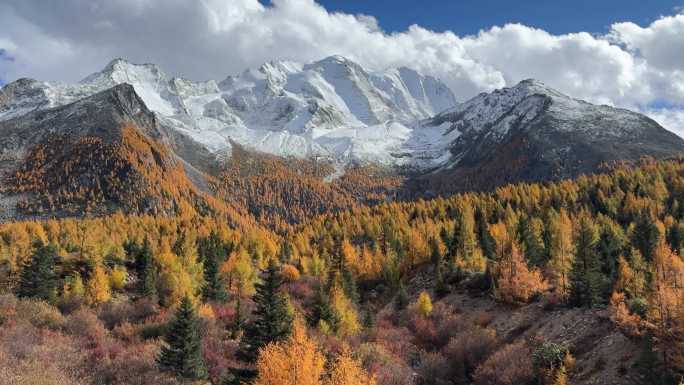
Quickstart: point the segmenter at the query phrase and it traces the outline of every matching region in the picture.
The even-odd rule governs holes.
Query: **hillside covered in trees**
[[[271,210],[237,222],[225,211],[180,210],[177,215],[132,215],[116,213],[101,217],[0,223],[0,382],[23,384],[163,384],[188,383],[281,385],[318,384],[436,385],[441,384],[678,384],[684,372],[684,260],[684,159],[656,161],[646,159],[637,167],[621,165],[609,172],[552,183],[508,185],[486,193],[467,193],[429,200],[384,202],[374,194],[375,185],[341,180],[310,200],[337,197],[341,185],[374,205],[355,202],[329,211],[282,199],[289,184],[254,176],[250,185],[260,187],[240,196],[229,193],[239,181],[230,176],[252,172],[236,166],[228,169],[220,185],[235,201],[230,203],[245,219],[254,214],[247,202],[277,201]],[[291,181],[316,175],[316,169],[300,167],[303,172],[288,174]],[[263,160],[249,164],[276,167]],[[302,208],[290,215],[287,206]],[[28,184],[31,176],[17,175]]]

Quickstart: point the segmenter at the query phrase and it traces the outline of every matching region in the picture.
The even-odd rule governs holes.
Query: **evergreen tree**
[[[199,320],[190,299],[187,296],[182,299],[179,307],[176,312],[174,320],[170,324],[165,337],[166,346],[162,348],[158,361],[161,369],[166,371],[170,371],[174,373],[178,376],[187,379],[204,379],[207,375],[207,371],[202,357],[201,346],[201,340]]]
[[[541,220],[535,216],[531,218],[525,218],[524,220],[520,220],[520,234],[522,249],[530,264],[535,267],[540,267],[546,264],[547,258],[543,237],[544,230],[544,226]]]
[[[680,255],[682,255],[681,251],[684,246],[684,223],[680,222],[675,222],[668,231],[668,235],[667,239],[669,243],[672,250]]]
[[[236,296],[235,311],[235,319],[232,332],[233,337],[237,336],[240,331],[244,328],[244,317],[242,311],[241,297],[239,294]]]
[[[441,252],[437,239],[431,238],[430,242],[431,254],[431,259],[433,264],[434,270],[435,292],[438,296],[442,296],[448,294],[449,290],[448,285],[444,276],[444,259]]]
[[[261,348],[272,342],[284,340],[291,334],[293,318],[288,309],[287,297],[279,291],[283,281],[275,263],[271,261],[262,282],[256,285],[256,292],[253,298],[256,305],[254,312],[254,320],[246,327],[244,335],[240,343],[239,356],[245,360],[251,362],[255,361]]]
[[[477,228],[477,235],[479,242],[480,247],[485,258],[490,260],[495,258],[495,253],[496,245],[494,240],[489,229],[487,219],[482,209],[478,208],[475,213],[475,217]]]
[[[135,261],[134,263],[138,278],[138,291],[144,296],[149,297],[157,295],[157,271],[148,238],[146,236],[141,247],[137,246],[130,247],[135,253]]]
[[[570,274],[570,292],[569,303],[574,306],[585,306],[589,307],[597,305],[600,301],[601,279],[597,250],[598,238],[598,230],[592,219],[585,213],[580,220],[576,243],[576,252],[575,257]]]
[[[395,300],[395,306],[396,310],[400,310],[399,311],[404,309],[408,306],[409,302],[409,297],[405,286],[402,280],[400,283],[398,291]]]
[[[330,303],[328,290],[322,285],[317,292],[312,305],[312,310],[309,319],[309,323],[314,327],[320,326],[322,321],[333,331],[337,330],[339,320],[337,318],[332,308]]]
[[[227,299],[227,294],[224,281],[220,273],[220,265],[225,259],[229,251],[228,246],[223,243],[217,233],[212,232],[208,238],[203,238],[198,241],[198,254],[203,262],[204,272],[204,285],[202,289],[203,299],[208,300],[223,301]]]
[[[660,232],[655,223],[655,220],[647,211],[643,210],[638,217],[635,224],[632,240],[633,245],[639,250],[646,261],[651,261],[653,257],[653,254],[659,242],[660,236]]]
[[[220,273],[219,258],[217,255],[210,254],[203,258],[204,262],[203,269],[204,267],[204,285],[202,289],[203,298],[206,300],[223,301],[227,300],[227,294],[224,281]]]
[[[600,216],[600,232],[597,248],[599,254],[600,268],[601,274],[603,278],[602,289],[602,294],[605,298],[609,298],[611,291],[611,286],[617,278],[618,270],[618,263],[619,259],[625,252],[627,241],[622,231],[619,226],[606,217]]]
[[[364,328],[368,329],[372,329],[375,325],[375,316],[372,309],[369,306],[364,313],[363,324]]]
[[[22,268],[17,295],[21,297],[34,297],[46,300],[53,299],[56,294],[56,290],[58,286],[58,277],[55,270],[58,259],[57,249],[53,244],[45,245],[40,244],[29,260]]]

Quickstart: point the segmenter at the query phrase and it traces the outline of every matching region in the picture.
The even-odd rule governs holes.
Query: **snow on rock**
[[[168,76],[155,64],[135,64],[116,58],[101,71],[88,76],[77,84],[48,83],[25,79],[6,85],[0,92],[0,120],[9,119],[31,111],[64,105],[122,83],[130,83],[148,107],[156,113],[162,123],[186,134],[212,151],[230,151],[231,142],[275,155],[305,157],[328,157],[341,164],[357,161],[398,165],[411,164],[430,166],[444,157],[444,144],[440,137],[448,127],[439,129],[418,127],[418,122],[456,104],[454,96],[447,86],[439,80],[407,68],[391,69],[380,72],[369,72],[353,61],[340,56],[333,56],[316,62],[305,64],[283,61],[269,62],[256,69],[251,69],[217,82],[213,80],[198,82]]]

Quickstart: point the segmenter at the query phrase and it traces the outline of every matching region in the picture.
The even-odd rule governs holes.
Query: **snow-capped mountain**
[[[0,92],[0,121],[20,116],[30,111],[60,106],[124,83],[131,84],[148,107],[156,113],[161,123],[189,136],[214,152],[229,151],[233,142],[263,152],[284,156],[331,158],[338,162],[359,161],[398,165],[409,164],[436,165],[443,161],[444,148],[440,128],[412,129],[417,122],[428,118],[456,104],[453,94],[447,86],[439,80],[407,68],[392,69],[380,72],[370,72],[344,57],[334,56],[313,63],[271,62],[218,82],[213,80],[198,82],[168,76],[154,64],[133,64],[121,59],[113,60],[101,71],[88,76],[77,84],[49,83],[23,79],[7,85]]]
[[[462,190],[489,188],[503,183],[527,180],[531,181],[574,177],[580,174],[595,171],[598,165],[618,160],[636,160],[645,155],[662,158],[678,155],[684,150],[684,140],[644,115],[608,106],[599,106],[571,98],[535,80],[525,80],[515,86],[481,94],[449,109],[421,123],[423,127],[443,127],[445,134],[456,138],[448,144],[450,155],[444,155],[445,162],[434,172],[424,177],[435,190],[442,191]]]
[[[333,56],[313,63],[271,62],[220,81],[194,81],[168,76],[154,64],[133,64],[118,58],[77,84],[51,83],[22,78],[0,89],[0,126],[14,119],[86,99],[121,84],[130,84],[135,94],[153,114],[160,139],[182,159],[204,170],[215,168],[215,159],[228,155],[234,143],[249,149],[281,156],[329,159],[339,166],[354,162],[400,166],[431,185],[418,188],[425,192],[439,180],[437,191],[488,187],[511,181],[570,177],[595,170],[598,164],[615,160],[634,160],[645,155],[661,158],[676,155],[684,150],[684,141],[643,115],[617,108],[593,105],[567,96],[537,81],[526,80],[512,87],[481,94],[463,103],[457,103],[448,87],[437,79],[406,68],[372,72],[343,57]],[[30,127],[31,121],[23,121],[21,126]]]

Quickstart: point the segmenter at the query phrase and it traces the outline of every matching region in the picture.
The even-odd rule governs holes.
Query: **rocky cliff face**
[[[451,155],[447,161],[431,173],[419,177],[421,189],[432,188],[436,192],[490,188],[504,183],[520,181],[535,181],[575,177],[580,174],[595,171],[600,164],[621,160],[633,161],[645,156],[660,158],[676,156],[684,150],[684,140],[666,130],[650,118],[627,110],[594,105],[568,97],[534,80],[526,80],[514,87],[483,94],[444,112],[423,123],[426,127],[441,126],[457,138],[448,145]]]

